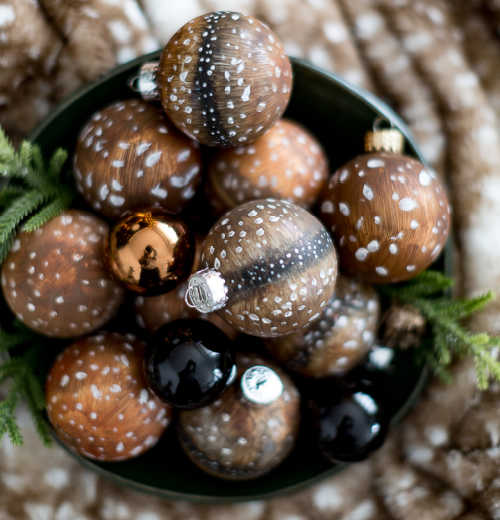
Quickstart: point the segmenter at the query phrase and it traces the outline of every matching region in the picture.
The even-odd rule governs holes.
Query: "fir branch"
[[[36,230],[70,206],[75,194],[74,187],[63,182],[62,173],[64,165],[67,159],[67,152],[59,149],[54,153],[46,165],[39,147],[28,142],[23,142],[17,152],[0,127],[0,175],[3,179],[4,184],[0,189],[0,263],[4,261],[13,243],[13,239],[20,226],[24,223],[23,230],[28,232]]]
[[[13,444],[19,445],[23,442],[22,435],[16,421],[16,408],[22,399],[26,402],[31,413],[36,428],[44,443],[50,443],[50,436],[48,428],[43,416],[43,412],[45,408],[45,398],[43,388],[35,373],[39,360],[39,354],[42,350],[41,339],[33,332],[17,321],[11,331],[0,330],[0,351],[11,351],[11,357],[0,366],[0,383],[11,381],[7,394],[4,399],[0,401],[0,439],[7,434]],[[30,346],[20,355],[13,355],[11,350],[18,349],[29,344]]]
[[[41,227],[50,220],[56,217],[70,205],[74,195],[68,190],[61,192],[59,198],[55,199],[34,215],[27,220],[22,227],[23,231],[32,232]]]
[[[486,304],[492,300],[494,296],[491,291],[474,298],[466,299],[453,299],[447,296],[443,296],[443,291],[452,287],[454,281],[438,272],[432,271],[426,271],[409,282],[395,286],[385,286],[381,289],[384,294],[402,303],[412,305],[419,310],[426,319],[431,332],[432,339],[422,345],[423,356],[438,375],[448,375],[447,368],[455,357],[471,356],[474,361],[478,388],[486,389],[491,379],[500,380],[500,362],[496,359],[500,346],[500,337],[491,337],[485,333],[472,333],[465,328],[462,323],[463,319],[484,308]]]

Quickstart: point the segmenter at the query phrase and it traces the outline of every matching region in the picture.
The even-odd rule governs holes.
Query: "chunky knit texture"
[[[387,99],[406,119],[428,160],[450,184],[454,206],[460,293],[471,295],[490,287],[500,293],[500,261],[497,244],[500,225],[500,2],[496,0],[166,0],[1,0],[0,5],[0,121],[14,137],[21,137],[65,95],[116,64],[159,47],[186,20],[209,10],[230,8],[252,14],[268,22],[282,38],[290,55],[302,56]],[[31,428],[26,412],[19,412],[27,443],[23,449],[13,449],[6,440],[0,447],[0,519],[207,520],[285,520],[328,519],[474,520],[500,518],[500,416],[498,412],[499,386],[481,394],[476,391],[472,365],[466,361],[455,365],[453,386],[432,382],[417,408],[375,457],[290,498],[230,506],[204,506],[167,502],[122,489],[81,468],[58,448],[44,449]],[[500,333],[499,300],[474,320],[472,326],[495,334]]]

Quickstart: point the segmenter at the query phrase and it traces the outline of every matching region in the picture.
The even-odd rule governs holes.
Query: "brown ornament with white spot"
[[[9,254],[2,267],[2,290],[9,307],[23,323],[37,332],[47,336],[63,338],[75,337],[87,334],[99,328],[115,315],[123,299],[123,289],[109,276],[104,263],[104,248],[108,233],[108,225],[100,219],[83,211],[70,210],[64,212],[33,233],[22,232],[17,237]]]
[[[212,227],[204,243],[201,258],[201,270],[191,276],[188,283],[187,302],[201,312],[219,311],[219,315],[233,327],[247,334],[264,337],[274,337],[288,334],[308,325],[318,318],[333,294],[337,272],[337,260],[333,243],[327,231],[318,219],[301,207],[285,200],[263,199],[246,203],[231,210]]]
[[[170,422],[172,409],[163,403],[147,388],[143,374],[144,344],[130,335],[125,336],[115,333],[103,333],[77,341],[60,354],[49,373],[46,384],[46,396],[48,417],[57,434],[64,443],[86,457],[102,461],[118,461],[137,457],[154,446]]]
[[[207,188],[212,197],[216,199],[215,205],[218,210],[227,210],[245,202],[256,199],[270,197],[289,200],[303,207],[310,207],[316,200],[328,177],[328,166],[325,154],[317,140],[299,124],[286,120],[280,120],[252,144],[246,145],[233,149],[219,151],[212,159],[208,169]]]
[[[341,269],[370,283],[390,283],[403,281],[412,278],[428,267],[439,255],[446,243],[449,231],[451,210],[445,188],[434,172],[415,159],[401,154],[403,143],[403,136],[395,129],[373,131],[367,134],[366,147],[368,153],[358,156],[339,169],[330,180],[327,188],[322,195],[320,206],[320,218],[335,238]]]
[[[361,361],[373,344],[378,323],[380,308],[378,295],[373,288],[350,278],[338,276],[335,293],[319,318],[303,331],[278,338],[266,340],[266,345],[272,355],[289,369],[310,377],[318,378],[343,375]]]
[[[297,438],[300,419],[300,399],[298,391],[289,377],[280,369],[273,364],[256,356],[239,354],[237,358],[238,375],[235,381],[222,395],[219,399],[209,406],[191,411],[182,411],[179,415],[178,433],[181,444],[192,462],[204,471],[216,477],[229,480],[247,480],[259,477],[275,468],[288,456]]]
[[[201,180],[201,157],[197,144],[184,136],[167,120],[160,108],[140,100],[128,100],[115,103],[95,113],[80,133],[74,157],[74,170],[77,187],[94,210],[109,218],[118,218],[126,211],[146,207],[160,207],[171,213],[179,213],[192,199]]]
[[[283,114],[290,98],[292,82],[291,64],[279,39],[268,26],[253,17],[234,12],[217,11],[192,19],[174,34],[164,49],[156,72],[152,73],[150,63],[144,67],[135,82],[140,92],[147,98],[159,97],[168,116],[178,128],[191,137],[206,145],[228,147],[251,142],[261,135]]]

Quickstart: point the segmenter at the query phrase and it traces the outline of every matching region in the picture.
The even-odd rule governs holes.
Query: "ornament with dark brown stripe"
[[[247,334],[264,337],[273,337],[291,333],[311,323],[317,319],[333,294],[337,272],[337,260],[333,243],[327,231],[318,219],[302,208],[287,201],[271,199],[262,199],[244,204],[230,211],[213,226],[205,241],[201,258],[202,269],[190,277],[186,297],[188,303],[202,312],[212,312],[218,310],[220,315],[235,328]]]
[[[373,288],[354,279],[339,275],[334,295],[330,300],[318,320],[302,331],[278,338],[267,340],[266,345],[273,356],[290,369],[310,377],[322,377],[343,375],[359,362],[368,351],[374,342],[380,308],[378,296]]]
[[[291,91],[292,75],[290,62],[278,37],[263,23],[252,17],[233,12],[219,11],[192,19],[178,31],[167,44],[162,54],[156,77],[161,102],[167,114],[176,126],[191,137],[209,146],[232,146],[253,141],[267,130],[283,113],[288,103]]]

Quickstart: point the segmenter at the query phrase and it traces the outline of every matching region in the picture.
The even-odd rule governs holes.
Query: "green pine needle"
[[[457,357],[473,356],[475,366],[478,388],[483,389],[487,388],[491,379],[500,380],[500,363],[497,359],[497,354],[500,347],[500,337],[491,337],[485,333],[472,333],[463,326],[463,320],[484,308],[486,304],[494,298],[494,293],[488,292],[475,298],[465,299],[453,299],[442,294],[453,285],[453,280],[436,271],[425,271],[414,279],[404,284],[392,286],[385,286],[381,289],[383,293],[402,303],[410,304],[419,310],[426,319],[431,331],[432,340],[424,342],[419,355],[425,359],[439,376],[449,379],[448,365]]]
[[[74,196],[74,186],[65,183],[62,174],[63,168],[68,156],[67,152],[61,149],[56,150],[46,165],[39,147],[28,142],[23,142],[17,152],[8,139],[0,127],[0,264],[4,261],[13,243],[14,236],[22,225],[23,231],[32,232],[39,228],[70,206]]]
[[[0,127],[0,264],[4,262],[13,244],[17,232],[21,229],[26,232],[33,232],[71,206],[74,195],[74,187],[65,182],[62,173],[68,154],[62,149],[56,150],[46,165],[39,147],[24,141],[16,151]],[[50,442],[49,433],[42,414],[45,408],[44,390],[35,374],[37,365],[37,353],[43,350],[43,339],[17,322],[12,331],[0,330],[0,353],[8,353],[9,359],[0,365],[0,383],[6,381],[10,383],[7,394],[0,402],[0,438],[7,434],[14,444],[22,444],[22,435],[16,422],[15,413],[17,406],[21,400],[27,401],[36,428],[44,442]],[[13,350],[18,353],[20,349],[24,352],[21,356],[13,354]]]
[[[7,381],[11,382],[5,399],[0,400],[0,440],[5,434],[9,437],[12,443],[20,446],[23,442],[22,435],[18,426],[15,415],[17,406],[22,400],[26,402],[31,413],[37,431],[45,444],[50,444],[50,436],[48,428],[43,416],[45,408],[45,398],[43,388],[35,374],[39,360],[43,339],[20,323],[16,322],[13,331],[0,330],[0,351],[11,353],[9,359],[0,365],[0,383]],[[21,355],[14,355],[11,350],[30,345]]]

